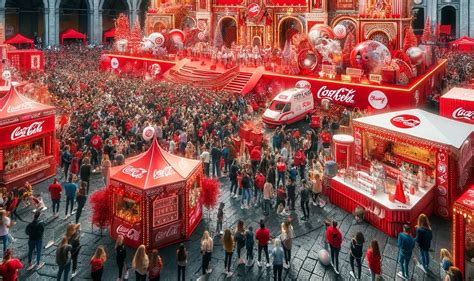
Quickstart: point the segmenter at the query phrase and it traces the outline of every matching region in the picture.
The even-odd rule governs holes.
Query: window
[[[285,102],[273,100],[269,107],[269,109],[270,109],[274,111],[282,111],[286,104]]]
[[[291,103],[287,103],[285,107],[282,112],[289,112],[291,109]]]
[[[133,224],[141,220],[141,205],[139,201],[135,199],[130,198],[126,193],[120,194],[115,193],[115,202],[116,216],[121,219]]]

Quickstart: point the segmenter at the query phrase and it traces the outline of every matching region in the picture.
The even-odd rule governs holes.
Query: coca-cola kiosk
[[[18,93],[14,86],[4,86],[0,88],[0,186],[10,189],[21,186],[27,181],[33,184],[56,174],[56,164],[54,156],[55,130],[55,107],[39,103],[24,96]]]
[[[461,192],[467,181],[472,175],[472,163],[474,159],[474,151],[471,144],[474,139],[474,126],[456,121],[418,109],[413,109],[380,114],[353,119],[354,152],[353,157],[355,163],[346,169],[339,170],[339,174],[331,180],[331,187],[328,194],[332,203],[351,212],[358,206],[366,210],[364,219],[389,235],[395,236],[402,230],[403,224],[415,225],[417,217],[422,213],[429,215],[433,213],[447,219],[451,218],[452,204]]]
[[[474,124],[474,89],[460,88],[455,87],[448,92],[440,98],[440,115],[459,121]]]
[[[111,168],[108,188],[112,189],[113,218],[110,231],[111,237],[115,240],[119,234],[124,236],[124,241],[127,245],[135,248],[142,244],[149,248],[159,248],[188,239],[201,220],[202,213],[201,194],[201,185],[203,173],[201,161],[179,157],[164,151],[154,138],[150,147],[146,152],[126,160],[124,165]]]

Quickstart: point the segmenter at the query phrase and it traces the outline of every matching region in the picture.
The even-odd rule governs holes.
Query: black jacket
[[[33,222],[29,223],[27,226],[25,231],[31,241],[41,240],[43,239],[44,229],[44,222],[41,220],[33,220]]]
[[[356,240],[353,238],[351,241],[351,245],[350,252],[353,257],[357,258],[361,258],[363,254],[363,244],[358,244]]]
[[[80,176],[81,180],[82,180],[86,181],[90,179],[91,173],[92,172],[91,165],[85,164],[80,167]]]

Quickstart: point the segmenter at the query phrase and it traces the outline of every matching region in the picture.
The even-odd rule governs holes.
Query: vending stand
[[[449,118],[459,121],[474,124],[474,89],[458,88],[454,87],[440,98],[440,115]]]
[[[55,107],[39,103],[24,96],[18,93],[15,87],[11,86],[4,86],[0,91],[0,180],[0,186],[10,189],[23,185],[26,180],[33,184],[43,180],[54,175],[56,171],[56,163],[54,157],[55,129]]]
[[[149,248],[160,248],[189,238],[199,223],[202,215],[201,190],[201,184],[203,172],[201,161],[184,158],[173,155],[163,150],[154,139],[148,151],[126,160],[124,165],[111,168],[109,186],[112,191],[113,218],[111,224],[110,235],[115,240],[119,234],[124,236],[124,241],[127,245],[135,248],[142,244]]]
[[[366,210],[365,220],[392,236],[396,236],[402,229],[403,224],[414,225],[419,214],[424,213],[429,215],[433,212],[445,218],[450,218],[452,204],[468,179],[473,155],[467,152],[471,149],[470,141],[474,139],[474,126],[442,117],[417,109],[413,109],[364,117],[353,120],[354,149],[354,164],[346,169],[340,169],[338,175],[331,180],[331,187],[328,193],[333,203],[351,212],[358,206]],[[397,187],[402,199],[397,201]]]
[[[474,276],[474,219],[473,221],[474,213],[474,185],[472,185],[463,195],[458,198],[453,206],[453,251],[454,263],[463,273],[464,277]]]

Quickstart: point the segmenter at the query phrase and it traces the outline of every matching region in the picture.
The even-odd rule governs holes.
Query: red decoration
[[[403,51],[405,52],[411,47],[417,46],[417,39],[414,33],[412,28],[411,27],[406,30],[404,39],[403,44]]]
[[[142,36],[142,34],[139,19],[138,21],[138,17],[135,22],[132,30],[129,37],[128,41],[128,45],[129,49],[132,54],[135,54],[139,52]]]
[[[117,42],[118,40],[127,39],[128,35],[130,31],[128,16],[124,15],[126,14],[121,13],[117,19],[115,21],[115,41]]]
[[[399,50],[395,50],[392,54],[392,59],[399,59],[403,61],[409,65],[411,68],[411,63],[410,59],[404,51]],[[405,48],[404,50],[406,51]],[[416,38],[415,39],[416,41]]]
[[[92,209],[92,223],[100,228],[101,230],[106,227],[110,225],[112,217],[112,208],[110,200],[110,191],[107,187],[94,192],[91,196],[90,200]]]
[[[346,65],[349,65],[350,63],[350,56],[351,52],[355,47],[355,42],[354,37],[352,32],[349,32],[346,38],[343,49],[343,60]]]
[[[406,204],[407,201],[405,196],[403,187],[401,182],[400,175],[397,179],[396,188],[395,192],[394,199],[402,203]]]
[[[426,19],[424,28],[422,38],[422,43],[427,43],[431,41],[433,33],[432,30],[431,21],[429,15]]]
[[[201,196],[203,205],[208,209],[210,209],[216,206],[218,202],[219,193],[220,193],[219,187],[219,183],[217,179],[204,178],[202,181],[202,189]]]

